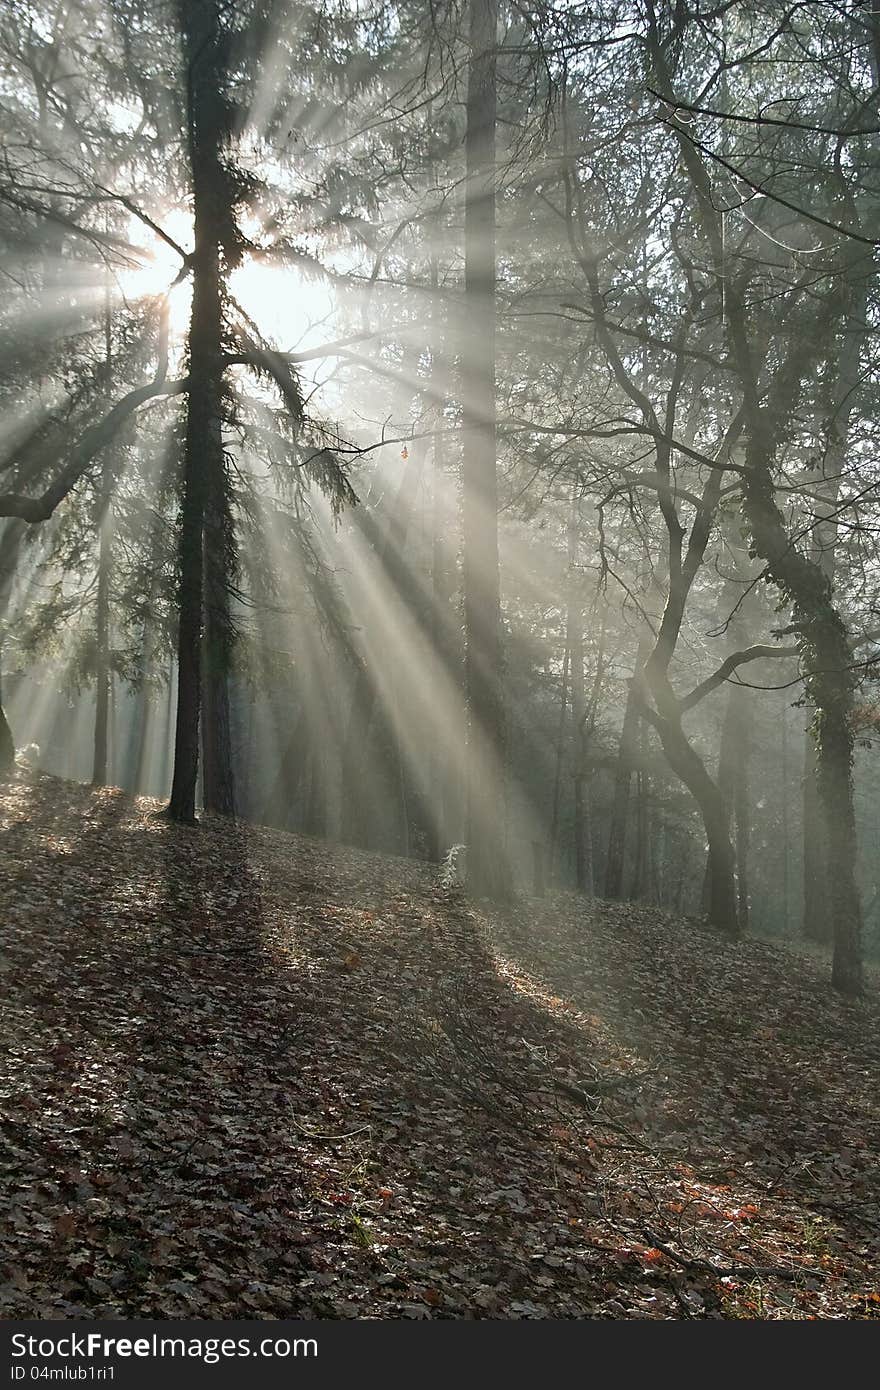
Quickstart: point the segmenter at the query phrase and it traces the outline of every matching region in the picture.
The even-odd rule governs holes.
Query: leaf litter
[[[156,802],[22,772],[0,788],[0,964],[5,1002],[0,1103],[4,1141],[0,1313],[7,1318],[866,1318],[879,1317],[880,1012],[874,980],[864,1001],[848,1005],[831,994],[821,965],[781,946],[726,942],[704,927],[638,905],[597,902],[562,892],[500,908],[470,904],[436,866],[363,852],[273,830],[209,820],[193,831],[154,818]]]

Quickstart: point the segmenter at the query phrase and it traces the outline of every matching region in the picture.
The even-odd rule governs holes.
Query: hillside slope
[[[2,1239],[3,1317],[867,1317],[879,1311],[880,1012],[875,994],[853,1006],[831,997],[822,970],[790,952],[751,942],[738,946],[652,911],[558,896],[490,913],[441,888],[434,867],[334,847],[283,833],[211,822],[189,831],[150,818],[156,804],[24,773],[0,788],[0,937],[5,1061],[0,1086],[6,1147],[2,1199],[12,1216]]]

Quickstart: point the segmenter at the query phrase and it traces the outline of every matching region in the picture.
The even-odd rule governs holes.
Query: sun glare
[[[138,261],[117,274],[119,289],[126,298],[135,299],[163,294],[168,291],[181,270],[182,262],[177,249],[133,215],[128,226],[128,240],[138,253]],[[157,219],[156,223],[184,253],[190,253],[193,245],[192,219],[184,209],[174,209]]]
[[[336,311],[335,296],[328,285],[307,278],[291,267],[275,266],[261,260],[248,259],[230,276],[230,291],[245,312],[256,324],[263,335],[283,349],[312,347],[326,338],[328,326]]]
[[[266,339],[284,349],[308,349],[324,341],[336,310],[336,297],[329,283],[302,275],[296,268],[275,265],[249,256],[229,277],[229,290],[235,302]],[[127,302],[169,294],[169,323],[172,340],[181,341],[187,330],[191,300],[191,287],[188,278],[176,283],[182,266],[181,259],[174,247],[133,217],[128,233],[131,243],[139,249],[140,261],[116,274],[119,292]],[[184,252],[192,251],[192,219],[184,209],[175,209],[155,221]]]

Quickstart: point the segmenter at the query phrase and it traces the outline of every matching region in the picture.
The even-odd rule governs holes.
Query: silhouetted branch
[[[17,517],[31,524],[47,520],[84,474],[93,460],[112,439],[130,415],[149,399],[181,394],[188,389],[188,377],[175,381],[152,382],[134,389],[116,403],[103,418],[88,428],[74,446],[67,464],[58,477],[40,497],[32,498],[13,493],[0,494],[0,517]]]
[[[715,689],[726,681],[739,666],[758,659],[785,657],[796,657],[799,653],[797,648],[783,648],[764,645],[757,645],[729,655],[715,671],[680,701],[680,711],[685,713],[699,703]]]

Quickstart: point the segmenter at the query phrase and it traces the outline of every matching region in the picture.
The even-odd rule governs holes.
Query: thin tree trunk
[[[570,658],[570,651],[567,635],[563,661],[560,710],[556,736],[554,776],[551,821],[547,858],[551,877],[558,878],[556,860],[557,856],[563,758],[564,754],[564,740],[568,702],[568,685]]]
[[[782,769],[781,782],[782,796],[781,817],[782,839],[782,888],[783,910],[783,933],[786,939],[789,935],[790,923],[790,834],[789,811],[789,763],[787,707],[783,705],[781,732],[781,753]]]
[[[14,767],[15,759],[15,746],[11,728],[8,722],[2,703],[2,642],[0,642],[0,776],[8,772]]]
[[[831,920],[828,901],[827,859],[822,812],[818,787],[818,762],[815,740],[808,726],[804,735],[802,796],[803,834],[803,910],[802,927],[804,938],[818,944],[827,945],[831,944]]]
[[[20,545],[25,529],[25,523],[17,519],[7,519],[0,538],[0,681],[2,681],[2,666],[4,630],[20,549]],[[2,701],[2,685],[0,685],[0,776],[14,768],[15,756],[15,746],[13,734],[5,713]]]
[[[126,780],[126,788],[132,796],[145,794],[144,789],[148,755],[154,730],[154,706],[144,680],[136,693],[133,721],[133,743]]]
[[[462,734],[464,730],[460,653],[457,648],[455,635],[459,624],[454,622],[452,607],[455,591],[455,531],[457,519],[447,501],[448,478],[444,426],[449,384],[448,350],[448,326],[440,291],[437,256],[431,255],[431,285],[433,294],[431,384],[435,430],[432,446],[431,545],[431,580],[432,594],[431,633],[434,665],[439,689],[449,688]],[[460,760],[449,758],[448,751],[433,745],[429,781],[433,803],[429,823],[429,856],[441,861],[452,841],[452,829],[458,818],[455,807],[458,793],[455,781]],[[443,230],[438,224],[433,233],[438,237]]]
[[[748,798],[748,764],[750,752],[750,710],[748,692],[741,686],[733,683],[729,690],[721,732],[716,782],[727,811],[728,822],[733,828],[736,851],[737,911],[740,931],[744,931],[747,912]],[[704,910],[708,910],[710,894],[710,874],[707,860],[703,892]],[[745,858],[741,861],[740,848]]]
[[[108,450],[103,462],[99,508],[99,546],[96,606],[96,693],[92,782],[92,786],[104,786],[107,782],[108,748],[108,730],[111,676],[109,642],[110,574],[112,559],[112,467]]]
[[[573,818],[573,836],[576,886],[579,892],[589,893],[592,887],[587,839],[588,830],[585,797],[586,770],[584,762],[586,699],[584,664],[583,603],[578,565],[579,515],[576,484],[570,507],[568,526],[568,589],[567,632],[571,693],[572,739],[572,758],[574,777]]]
[[[635,662],[635,671],[628,688],[620,739],[615,776],[604,889],[606,898],[619,900],[623,895],[624,872],[632,774],[637,759],[639,726],[640,676],[648,651],[648,641],[644,637],[640,640]]]
[[[735,834],[738,917],[739,932],[746,935],[750,925],[750,891],[749,878],[750,866],[749,855],[751,839],[750,770],[751,734],[750,724],[747,717],[743,727],[742,756],[735,770],[733,800]]]
[[[474,895],[502,899],[510,896],[511,886],[505,853],[505,736],[502,688],[502,657],[496,456],[495,315],[495,167],[497,0],[471,0],[467,102],[466,106],[465,275],[466,324],[461,329],[462,402],[464,431],[462,468],[465,679],[468,707],[468,887]]]
[[[308,726],[305,703],[303,703],[290,730],[280,759],[271,791],[263,806],[260,819],[263,823],[284,827],[291,825],[291,808],[302,774],[306,753]],[[276,718],[276,727],[280,728],[281,720]]]
[[[633,862],[633,872],[629,895],[630,900],[643,901],[648,895],[650,871],[649,808],[650,782],[644,765],[646,748],[645,729],[644,721],[639,719],[637,736],[639,768],[636,774],[636,841]]]

